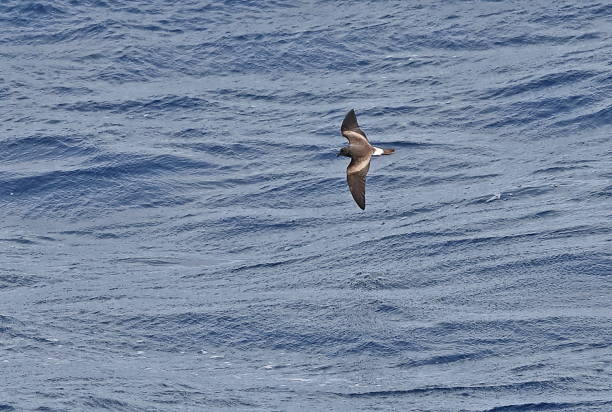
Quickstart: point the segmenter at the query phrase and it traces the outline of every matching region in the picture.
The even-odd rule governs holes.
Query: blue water
[[[601,1],[464,1],[430,2],[224,1],[4,0],[0,10],[0,410],[243,411],[612,411],[612,4]],[[397,149],[394,155],[374,159],[368,179],[366,211],[359,210],[344,181],[348,160],[334,155],[345,142],[339,131],[341,120],[352,107],[373,144]]]

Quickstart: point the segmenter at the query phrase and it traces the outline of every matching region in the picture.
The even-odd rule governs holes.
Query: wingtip
[[[354,109],[351,109],[345,116],[342,123],[341,127],[341,131],[352,130],[358,129],[359,127]]]

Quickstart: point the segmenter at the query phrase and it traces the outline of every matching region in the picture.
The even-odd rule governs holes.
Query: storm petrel
[[[396,149],[383,149],[370,145],[365,133],[360,128],[358,124],[354,109],[348,112],[343,121],[341,127],[341,134],[349,140],[348,146],[342,147],[337,156],[346,156],[351,158],[351,161],[347,168],[347,182],[352,195],[356,203],[361,209],[365,209],[365,188],[366,178],[370,165],[371,156],[386,155],[393,153]]]

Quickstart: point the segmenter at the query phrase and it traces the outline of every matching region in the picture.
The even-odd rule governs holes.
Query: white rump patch
[[[382,155],[383,153],[383,149],[375,147],[374,146],[375,151],[374,151],[373,155]]]

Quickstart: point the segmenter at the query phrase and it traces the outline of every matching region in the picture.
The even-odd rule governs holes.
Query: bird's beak
[[[339,151],[336,155],[336,157],[339,157],[341,155],[341,151]]]

